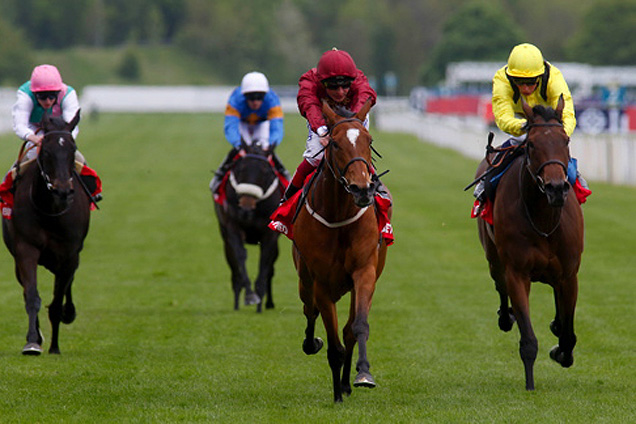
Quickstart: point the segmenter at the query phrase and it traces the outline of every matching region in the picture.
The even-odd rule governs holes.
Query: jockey
[[[283,202],[294,195],[303,185],[306,178],[318,165],[323,155],[323,150],[329,141],[329,135],[325,120],[322,113],[322,99],[326,99],[332,108],[336,106],[343,106],[355,113],[361,109],[368,98],[375,104],[377,96],[374,90],[370,86],[367,78],[363,72],[357,68],[352,58],[347,52],[334,48],[322,55],[316,68],[312,68],[300,77],[297,102],[300,113],[307,119],[308,135],[302,161],[295,172],[283,198]],[[369,125],[369,119],[367,115],[363,125],[368,129]]]
[[[63,83],[61,76],[57,68],[52,65],[45,64],[34,67],[30,80],[21,85],[17,92],[17,99],[12,108],[13,130],[18,137],[26,142],[24,148],[25,154],[21,161],[25,162],[35,158],[44,135],[40,128],[42,118],[45,112],[54,117],[60,117],[66,122],[70,122],[75,116],[79,109],[79,103],[77,93],[74,88]],[[81,171],[82,180],[92,195],[95,202],[101,200],[101,183],[96,175],[91,169],[91,176]],[[76,149],[75,158],[76,162],[84,166],[86,165],[86,160],[80,152]],[[72,138],[76,138],[79,130],[77,126],[72,132]]]
[[[248,145],[257,144],[264,150],[278,146],[281,142],[284,134],[283,123],[283,112],[278,95],[270,89],[268,81],[265,75],[259,72],[249,72],[243,78],[240,86],[234,89],[230,96],[226,106],[224,128],[225,139],[233,146],[231,150],[216,172],[210,184],[210,188],[213,194],[218,187],[240,149],[242,141]],[[277,156],[272,150],[272,158],[278,171],[289,179],[288,173]]]
[[[522,97],[531,108],[537,105],[547,106],[556,109],[561,94],[565,102],[562,114],[562,121],[565,132],[570,137],[576,127],[576,121],[572,97],[567,84],[560,70],[556,67],[543,59],[541,51],[535,46],[525,42],[514,47],[509,56],[507,65],[499,69],[493,77],[492,96],[492,106],[496,124],[503,132],[510,134],[511,138],[504,143],[503,147],[521,144],[527,136],[527,122],[521,106]],[[580,202],[591,193],[585,181],[576,168],[576,160],[571,158],[568,167],[568,180],[577,193]],[[474,195],[479,202],[477,209],[481,209],[485,203],[484,180],[475,187]]]

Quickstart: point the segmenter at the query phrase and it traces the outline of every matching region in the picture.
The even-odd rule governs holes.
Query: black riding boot
[[[301,188],[297,187],[290,182],[281,200],[280,204],[284,203],[285,202],[290,199],[293,195],[297,193],[300,189]]]
[[[100,201],[103,197],[101,193],[93,195],[97,189],[97,181],[95,177],[90,175],[80,175],[83,184],[87,189],[92,198],[95,203]]]

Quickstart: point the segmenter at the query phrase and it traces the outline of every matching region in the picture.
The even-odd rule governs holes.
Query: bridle
[[[349,167],[354,163],[359,161],[365,163],[368,173],[371,174],[371,167],[367,160],[362,157],[358,156],[353,158],[341,169],[336,164],[334,170],[334,165],[325,156],[325,161],[336,181],[338,181],[344,188],[347,192],[351,194],[351,185],[345,176]],[[363,123],[360,119],[354,118],[348,118],[337,122],[332,126],[330,132],[332,132],[335,127],[343,123],[354,122],[359,122],[363,127]],[[333,147],[335,142],[331,136],[328,146],[327,144],[326,150]],[[338,171],[338,175],[336,174],[336,170]]]
[[[233,171],[230,172],[229,181],[231,185],[237,193],[249,194],[256,198],[259,201],[269,198],[278,187],[279,181],[269,162],[269,156],[265,156],[253,153],[247,153],[239,152],[240,160],[247,159],[259,160],[268,164],[267,169],[269,169],[274,176],[272,182],[267,189],[263,190],[262,187],[252,184],[240,183],[237,181]],[[233,166],[238,162],[237,160]]]
[[[36,158],[36,162],[41,176],[44,181],[46,187],[49,192],[53,194],[54,188],[50,177],[45,170],[41,162],[41,145]],[[65,208],[60,212],[52,214],[42,211],[36,204],[33,198],[33,192],[32,194],[33,187],[31,186],[29,195],[32,205],[42,213],[49,216],[58,216],[67,212],[70,208],[72,204],[72,200],[68,202]],[[45,133],[45,137],[57,134],[66,135],[70,136],[72,132],[64,130],[53,130]],[[72,182],[74,175],[77,175],[74,166],[68,181]],[[75,144],[72,139],[65,139],[66,142],[71,142],[73,146],[73,151],[77,150]]]
[[[36,157],[36,162],[39,168],[40,174],[45,182],[46,186],[49,191],[53,191],[53,186],[51,180],[49,176],[44,169],[41,162],[39,151]],[[57,130],[45,133],[45,137],[56,134],[71,135],[71,131]],[[71,140],[74,150],[76,149],[75,145]],[[72,176],[68,179],[71,181],[73,177]],[[64,140],[67,141],[69,140]]]
[[[535,172],[532,171],[530,162],[529,149],[527,145],[528,141],[528,137],[524,142],[526,145],[525,161],[523,168],[520,168],[519,179],[519,188],[524,209],[526,216],[532,227],[538,234],[546,238],[552,234],[560,225],[560,218],[562,207],[559,210],[557,222],[553,228],[548,232],[544,232],[538,229],[531,216],[526,202],[523,196],[522,183],[522,174],[521,170],[525,168],[538,188],[541,193],[545,195],[545,183],[540,175],[543,169],[548,165],[555,164],[560,165],[567,177],[567,165],[561,161],[556,159],[551,159],[544,162],[539,166]],[[563,123],[533,123],[528,125],[528,136],[532,128],[539,127],[563,127]]]

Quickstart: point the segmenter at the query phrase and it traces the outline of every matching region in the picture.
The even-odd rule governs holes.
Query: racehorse
[[[549,327],[560,342],[550,351],[550,357],[564,367],[570,367],[573,362],[573,351],[576,341],[574,330],[574,318],[578,289],[578,273],[584,241],[584,228],[582,210],[574,195],[568,195],[570,187],[567,181],[567,167],[569,156],[569,138],[565,132],[561,120],[564,103],[562,96],[555,110],[541,106],[530,107],[523,101],[523,109],[528,121],[528,131],[524,146],[524,154],[516,159],[500,180],[494,202],[494,218],[492,227],[482,219],[478,219],[479,236],[488,260],[490,273],[500,297],[498,325],[502,331],[509,331],[516,319],[520,333],[520,354],[524,367],[527,390],[534,390],[533,366],[537,355],[538,343],[531,324],[529,309],[530,282],[539,281],[550,285],[554,291],[556,315]],[[476,172],[480,176],[486,168],[485,160]],[[508,305],[509,298],[512,308]]]
[[[279,253],[278,246],[279,233],[268,229],[269,217],[279,203],[285,188],[280,182],[272,164],[272,149],[263,149],[256,144],[248,145],[243,142],[238,159],[233,163],[225,184],[226,197],[224,201],[215,203],[215,209],[223,242],[226,259],[231,271],[232,286],[234,294],[234,309],[239,310],[239,298],[241,291],[245,290],[245,305],[257,304],[257,312],[262,312],[262,299],[267,296],[265,307],[269,309],[274,308],[272,293],[272,279],[274,275],[274,265]],[[251,289],[251,284],[246,268],[247,253],[244,243],[260,246],[260,257],[257,277],[254,284],[255,291]]]
[[[18,169],[18,176],[16,177],[12,218],[2,220],[4,242],[14,258],[16,275],[23,289],[28,321],[27,343],[21,352],[26,355],[41,355],[43,338],[40,330],[38,317],[41,301],[37,288],[37,266],[42,265],[55,275],[52,303],[48,307],[48,313],[52,328],[52,337],[49,353],[59,354],[58,336],[60,321],[68,325],[74,321],[76,314],[71,292],[74,275],[79,264],[79,255],[89,228],[90,202],[88,193],[80,186],[81,182],[75,168],[75,157],[76,145],[71,132],[79,121],[79,110],[70,123],[66,123],[60,118],[50,118],[45,114],[42,121],[44,136],[35,162]]]
[[[375,388],[375,382],[369,370],[370,366],[367,357],[367,342],[369,334],[368,316],[376,283],[384,268],[387,246],[380,233],[373,203],[375,191],[371,165],[371,136],[362,123],[372,104],[368,100],[364,107],[353,118],[345,118],[338,115],[323,101],[323,111],[330,129],[330,140],[325,149],[323,160],[307,193],[305,206],[299,210],[294,226],[293,258],[299,277],[299,293],[304,306],[306,325],[303,350],[307,355],[315,354],[323,347],[323,341],[314,335],[316,318],[321,315],[326,330],[328,347],[327,355],[332,374],[334,402],[342,402],[342,393],[351,394],[350,373],[354,345],[358,343],[357,373],[353,386]],[[336,303],[346,292],[351,292],[349,318],[343,330],[344,348],[339,338]]]

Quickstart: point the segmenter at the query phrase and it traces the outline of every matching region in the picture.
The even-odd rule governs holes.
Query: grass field
[[[208,188],[208,180],[230,147],[222,139],[222,117],[218,115],[103,115],[80,123],[79,147],[103,178],[105,199],[94,214],[74,287],[78,320],[60,329],[61,356],[22,357],[27,321],[20,288],[13,275],[13,261],[6,250],[0,254],[0,423],[94,423],[148,422],[437,423],[625,423],[636,419],[636,326],[633,319],[635,309],[636,189],[593,183],[594,193],[585,206],[586,245],[581,272],[576,324],[578,340],[573,368],[563,369],[547,357],[556,340],[547,328],[554,314],[550,287],[535,283],[531,296],[531,313],[540,348],[535,368],[536,392],[526,392],[518,349],[519,332],[500,333],[496,320],[498,301],[469,211],[472,197],[461,190],[472,177],[476,163],[452,152],[421,143],[411,136],[373,132],[376,147],[384,157],[377,165],[379,170],[392,169],[383,179],[393,192],[396,244],[390,248],[385,272],[378,284],[370,317],[369,357],[378,388],[357,390],[340,405],[333,405],[326,349],[311,358],[301,352],[304,322],[288,240],[281,237],[274,287],[275,308],[258,315],[252,305],[233,312],[231,286]],[[286,138],[278,152],[289,169],[296,167],[304,146],[305,131],[302,119],[290,115],[286,121]],[[7,170],[17,154],[20,143],[11,135],[0,136],[0,167]],[[40,292],[44,305],[51,301],[52,279],[48,271],[40,270]],[[50,326],[44,307],[40,316],[45,337],[50,340]],[[256,248],[250,247],[250,268],[254,272]],[[341,325],[348,301],[342,301]],[[316,333],[324,338],[322,324]]]

